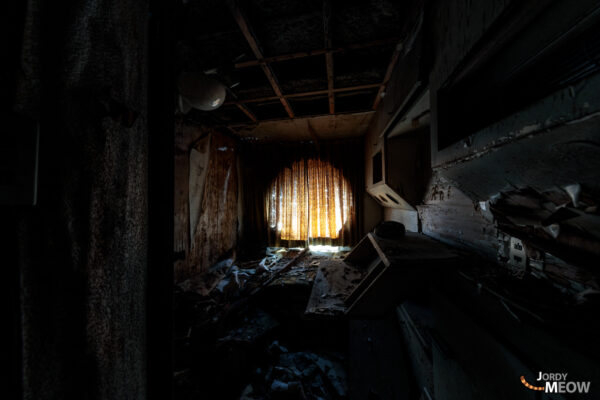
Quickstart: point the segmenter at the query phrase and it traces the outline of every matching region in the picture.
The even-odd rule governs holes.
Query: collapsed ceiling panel
[[[274,96],[275,94],[273,89],[262,70],[258,67],[250,67],[248,68],[240,69],[230,73],[230,76],[234,74],[238,83],[240,84],[231,89],[241,98],[246,99]]]
[[[338,112],[357,112],[369,110],[371,109],[373,101],[377,93],[377,88],[358,92],[346,93],[342,93],[336,94],[336,105]]]
[[[210,71],[212,77],[227,86],[228,92],[224,107],[212,115],[191,111],[190,117],[202,119],[203,123],[225,126],[240,133],[240,126],[253,137],[305,140],[311,136],[306,132],[300,134],[287,134],[280,124],[276,131],[270,129],[271,125],[263,122],[323,115],[341,116],[330,121],[349,121],[348,113],[359,113],[355,120],[364,121],[363,112],[372,110],[379,89],[383,85],[392,54],[405,25],[401,4],[383,0],[363,1],[301,0],[232,0],[227,2],[207,1],[189,1],[182,6],[178,36],[177,71]],[[337,129],[335,123],[320,127],[325,136],[339,137],[364,134],[366,126],[361,123],[351,129]],[[290,122],[288,127],[299,127],[305,123]]]
[[[327,89],[327,78],[325,74],[326,68],[323,55],[309,57],[275,63],[272,67],[285,93],[299,93],[311,91]]]
[[[262,121],[252,125],[238,126],[233,127],[236,134],[243,138],[254,140],[277,141],[309,141],[313,139],[309,132],[308,125],[309,122],[319,140],[327,140],[361,136],[369,125],[374,113],[368,112],[349,114],[325,115],[305,118],[287,119],[282,119],[274,121]]]
[[[328,100],[327,96],[321,96],[319,97],[299,98],[291,99],[290,102],[295,112],[298,117],[319,115],[327,113],[328,109]]]
[[[334,62],[336,67],[335,84],[336,87],[346,87],[355,86],[372,83],[381,83],[384,78],[386,70],[394,50],[396,44],[389,44],[381,47],[360,49],[349,52],[342,52],[334,54]]]
[[[312,50],[323,46],[323,30],[321,9],[307,11],[305,9],[302,13],[294,15],[289,15],[285,17],[276,17],[272,19],[256,18],[252,20],[255,32],[261,39],[261,45],[266,56],[290,53],[295,52]]]
[[[350,0],[352,1],[334,2],[334,9],[332,26],[333,32],[333,40],[340,45],[368,40],[378,39],[398,35],[399,29],[403,24],[402,15],[403,8],[401,8],[398,1],[380,0],[363,1],[359,0]],[[405,10],[407,5],[403,4]]]
[[[273,100],[273,101],[254,104],[247,104],[254,112],[259,120],[264,120],[278,118],[283,118],[287,117],[287,115],[279,100]]]

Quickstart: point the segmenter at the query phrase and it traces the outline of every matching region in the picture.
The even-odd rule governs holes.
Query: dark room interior
[[[68,0],[59,5],[40,0],[8,0],[4,5],[3,133],[0,137],[0,232],[5,343],[3,398],[34,400],[282,399],[531,400],[600,399],[600,0]]]

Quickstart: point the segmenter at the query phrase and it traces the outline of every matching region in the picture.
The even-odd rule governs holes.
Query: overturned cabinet
[[[369,232],[343,260],[333,260],[321,266],[317,274],[312,292],[306,311],[308,316],[320,316],[345,315],[351,318],[377,318],[390,313],[402,300],[416,296],[427,290],[430,284],[441,277],[445,271],[454,269],[460,258],[445,246],[432,240],[421,234],[409,233],[398,239],[384,239]]]

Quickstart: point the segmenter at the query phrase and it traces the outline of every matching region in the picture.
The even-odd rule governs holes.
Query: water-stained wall
[[[175,281],[180,281],[205,270],[222,257],[233,252],[237,246],[238,224],[238,180],[236,143],[234,139],[212,129],[181,123],[176,128],[175,179],[175,245],[174,249],[177,259],[175,266]]]

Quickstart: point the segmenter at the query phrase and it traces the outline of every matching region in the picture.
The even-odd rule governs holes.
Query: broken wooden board
[[[375,238],[372,233],[367,233],[353,249],[346,255],[345,260],[348,263],[363,269],[368,269],[372,264],[374,259],[380,258],[387,267],[390,263],[386,256],[380,248]]]
[[[330,259],[323,256],[317,256],[310,254],[302,258],[286,271],[281,273],[277,278],[269,283],[269,286],[288,286],[292,285],[311,286],[315,279],[319,265],[325,260]]]
[[[358,298],[366,289],[379,275],[387,266],[383,262],[378,256],[369,266],[363,275],[360,281],[348,295],[344,300],[345,304],[348,305],[353,304]]]
[[[344,300],[360,281],[363,275],[360,270],[348,264],[341,260],[328,260],[326,261],[321,261],[314,283],[313,288],[305,312],[305,316],[314,317],[327,317],[343,315],[345,311],[345,307]]]
[[[322,262],[316,276],[311,295],[305,312],[306,316],[337,316],[344,314],[354,317],[371,317],[382,316],[404,299],[425,290],[430,282],[446,269],[454,267],[459,261],[458,255],[442,244],[434,241],[421,234],[409,233],[399,240],[385,240],[368,233],[344,261],[332,260]]]
[[[393,264],[400,265],[406,265],[407,262],[412,263],[418,263],[423,262],[430,263],[434,260],[444,260],[455,257],[455,254],[449,251],[446,247],[419,234],[413,233],[407,233],[402,239],[396,240],[383,239],[375,236],[369,233],[361,242],[363,245],[362,254],[368,254],[367,250],[363,249],[369,244],[373,245],[371,252],[381,255],[373,261],[366,270],[366,273],[361,281],[345,300],[346,305],[351,306],[366,291],[373,282],[381,276],[383,272]]]
[[[282,267],[277,270],[273,269],[273,273],[270,278],[266,281],[260,286],[254,289],[250,294],[252,296],[256,295],[261,289],[269,285],[283,273],[287,271],[305,255],[309,248],[305,248],[296,255],[289,261],[286,262]],[[279,261],[287,260],[287,258]]]
[[[409,233],[400,240],[388,240],[374,237],[380,249],[390,261],[390,265],[382,265],[370,272],[357,287],[355,291],[346,300],[346,314],[353,317],[361,316],[366,317],[382,316],[398,304],[401,300],[414,295],[426,289],[430,282],[440,276],[443,271],[457,265],[459,260],[458,255],[442,244],[434,241],[421,234]]]
[[[367,233],[349,254],[346,256],[345,261],[350,264],[361,270],[362,274],[362,278],[359,284],[355,286],[353,290],[348,295],[344,300],[346,305],[353,303],[358,297],[381,272],[384,268],[389,267],[390,261],[377,242],[377,241],[372,233]]]
[[[377,237],[375,239],[381,250],[386,256],[390,264],[409,263],[430,263],[436,261],[444,261],[458,258],[457,254],[447,246],[441,243],[431,239],[422,234],[407,232],[404,237],[398,240],[394,240],[384,239]]]

